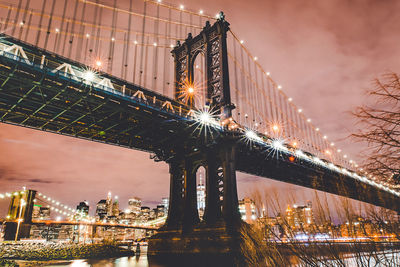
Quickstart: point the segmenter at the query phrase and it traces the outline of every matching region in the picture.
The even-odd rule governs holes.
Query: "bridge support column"
[[[171,180],[170,194],[171,198],[166,226],[160,229],[149,241],[148,255],[162,258],[174,256],[200,256],[204,257],[211,256],[222,256],[225,260],[237,255],[240,249],[240,229],[242,225],[238,205],[235,168],[235,142],[229,140],[211,148],[197,149],[189,149],[187,153],[179,163],[170,164]],[[204,220],[200,223],[197,208],[196,179],[196,173],[199,166],[206,166],[206,202]],[[182,186],[182,176],[184,181]]]
[[[184,202],[183,203],[184,197],[184,177],[183,162],[175,159],[169,163],[170,181],[170,188],[169,205],[167,218],[166,222],[164,226],[165,229],[173,230],[173,229],[177,230],[182,227],[182,223]]]
[[[183,226],[183,230],[186,232],[191,231],[195,225],[199,223],[199,217],[197,207],[197,198],[196,177],[196,173],[197,167],[196,169],[191,159],[185,159],[184,183],[184,203]]]
[[[221,221],[221,193],[220,189],[222,190],[223,183],[222,170],[217,162],[217,158],[214,151],[210,151],[207,153],[206,168],[206,204],[203,218],[205,223],[210,226],[212,226]]]
[[[235,227],[241,221],[238,206],[238,200],[236,180],[235,150],[235,145],[231,142],[227,142],[224,146],[221,152],[222,156],[223,176],[223,202],[222,211],[224,220],[230,228]]]

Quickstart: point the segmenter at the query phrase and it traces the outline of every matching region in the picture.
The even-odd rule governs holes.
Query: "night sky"
[[[203,9],[205,13],[213,15],[223,10],[233,30],[245,43],[252,53],[258,57],[260,63],[282,87],[289,97],[312,119],[314,124],[353,159],[359,162],[365,157],[362,153],[364,146],[353,142],[347,137],[358,128],[350,112],[366,101],[365,90],[370,87],[373,80],[388,71],[398,72],[400,65],[399,35],[400,31],[400,1],[354,0],[320,1],[298,0],[287,1],[265,0],[259,1],[197,0],[184,2],[172,1],[176,5],[183,4],[193,10]],[[88,200],[92,211],[95,203],[110,191],[119,196],[122,208],[126,207],[128,197],[140,196],[146,204],[153,206],[169,194],[169,178],[167,164],[153,162],[147,153],[42,132],[0,123],[0,193],[19,189],[23,186],[38,190],[67,204],[76,206],[79,201]],[[276,187],[286,196],[288,190],[300,194],[300,201],[312,198],[312,191],[260,178],[238,174],[240,198],[250,193],[254,187]],[[4,200],[1,204],[1,218],[7,204]]]

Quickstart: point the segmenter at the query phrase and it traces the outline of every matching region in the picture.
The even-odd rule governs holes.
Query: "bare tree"
[[[366,171],[373,176],[382,177],[395,187],[400,187],[400,78],[398,74],[394,73],[389,73],[384,75],[379,79],[375,79],[373,88],[367,92],[373,102],[369,104],[357,108],[354,113],[362,129],[351,135],[357,140],[367,143],[367,151],[363,166]]]

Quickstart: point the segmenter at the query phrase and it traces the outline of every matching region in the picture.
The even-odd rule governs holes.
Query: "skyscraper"
[[[199,181],[197,187],[197,206],[200,219],[202,218],[204,213],[205,207],[205,185],[203,179],[203,170],[205,169],[201,169],[199,175]]]
[[[118,196],[115,196],[114,199],[114,203],[112,205],[112,216],[118,217],[120,212],[119,207],[119,205]]]
[[[107,217],[107,200],[103,199],[99,201],[96,206],[96,220],[102,220]]]
[[[256,214],[256,210],[254,201],[249,198],[245,198],[239,201],[239,209],[241,216],[242,220],[243,220],[249,224],[254,223],[257,218]]]
[[[128,200],[128,209],[129,209],[131,213],[134,213],[137,217],[140,213],[141,209],[141,199],[137,197],[133,197]]]
[[[79,203],[79,204],[76,208],[77,211],[83,215],[87,216],[89,213],[89,205],[87,201],[86,200],[84,201]]]
[[[108,192],[107,198],[106,201],[107,212],[107,216],[112,216],[112,196],[111,192]]]
[[[301,229],[306,228],[310,226],[314,223],[312,208],[312,204],[310,200],[309,202],[308,200],[307,205],[293,205],[292,209],[289,205],[286,211],[286,219],[289,225],[292,229]]]

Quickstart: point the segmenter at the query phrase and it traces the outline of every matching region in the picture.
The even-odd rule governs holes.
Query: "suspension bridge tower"
[[[36,190],[25,190],[18,192],[14,192],[11,198],[5,224],[5,231],[4,240],[18,240],[21,238],[29,238],[30,234],[34,201],[36,194]]]
[[[239,229],[243,224],[240,218],[236,182],[235,151],[236,141],[235,137],[226,134],[205,142],[190,138],[182,141],[177,145],[165,149],[159,159],[165,161],[169,164],[170,180],[170,197],[168,215],[165,225],[149,242],[148,255],[155,256],[212,254],[218,255],[238,252],[240,245],[240,238]],[[208,21],[200,34],[194,37],[190,34],[182,44],[178,43],[172,51],[175,62],[175,95],[177,99],[180,90],[185,90],[185,84],[192,84],[194,75],[194,61],[201,52],[205,58],[205,76],[207,82],[206,91],[208,108],[214,111],[221,117],[221,121],[230,120],[234,106],[231,102],[229,83],[227,46],[227,33],[229,25],[221,11],[217,21],[212,26]],[[203,218],[200,222],[197,207],[196,182],[196,172],[202,165],[205,169],[206,204]]]

